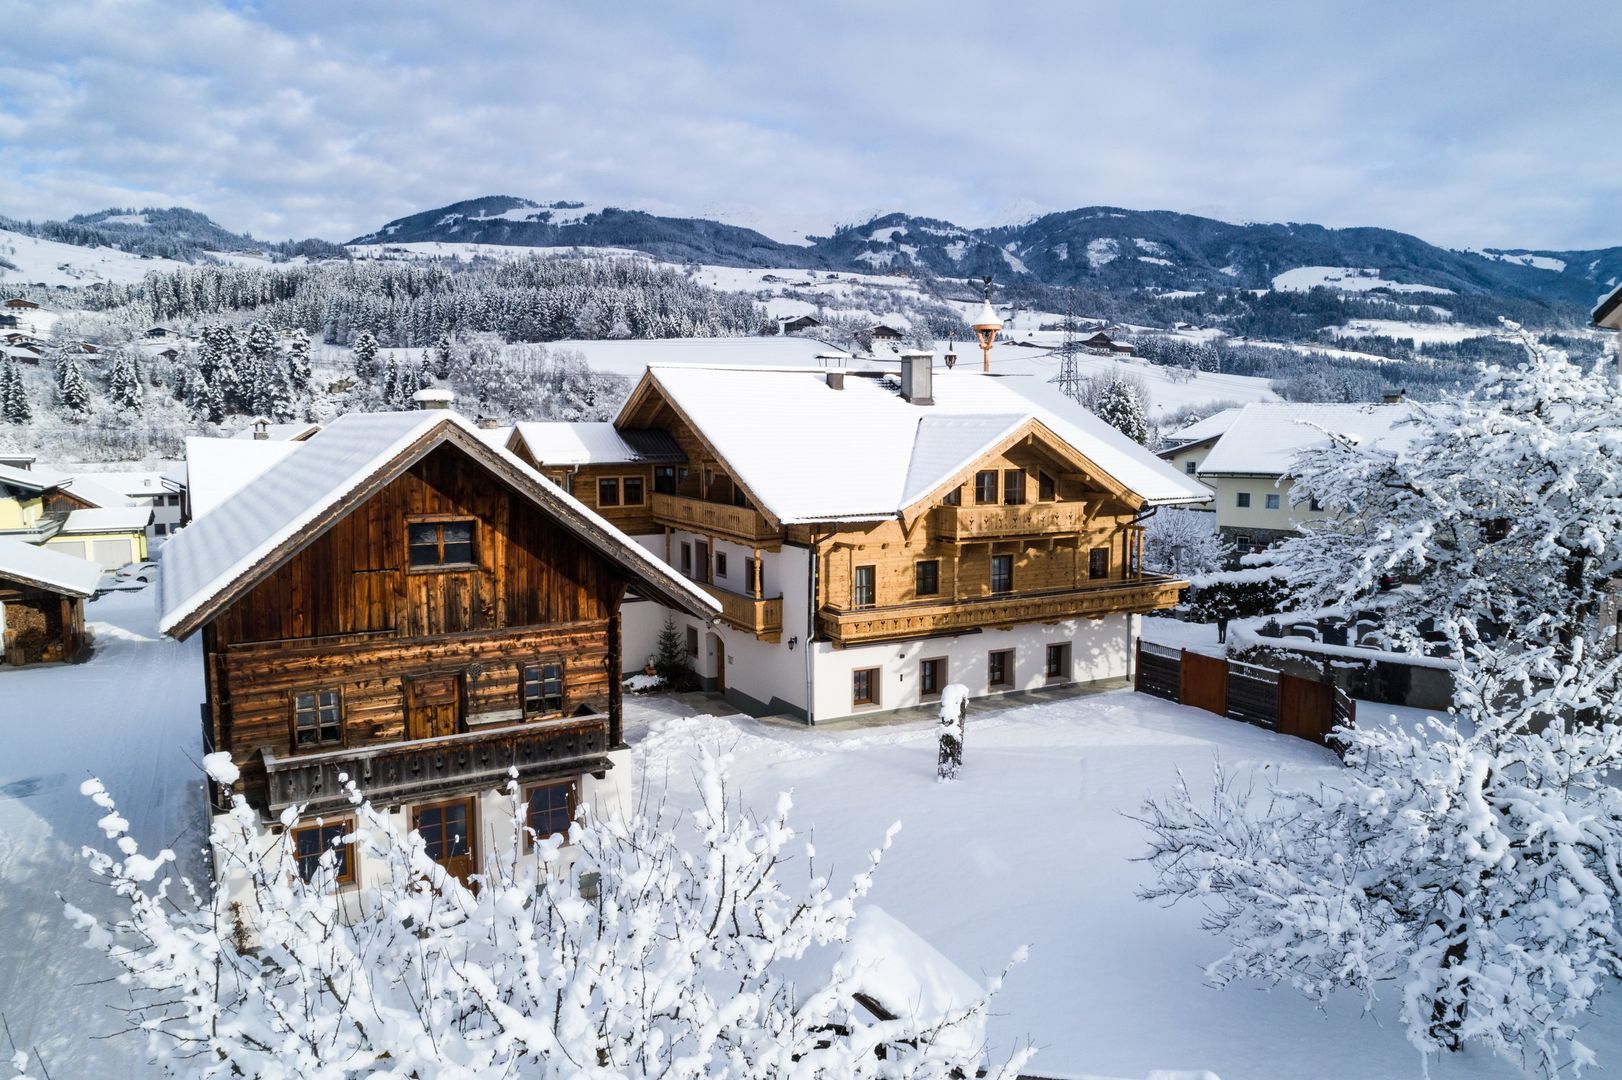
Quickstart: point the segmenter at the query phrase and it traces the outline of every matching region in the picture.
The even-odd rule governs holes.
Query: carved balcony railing
[[[499,787],[513,768],[525,780],[543,776],[598,771],[608,766],[609,722],[605,715],[596,714],[555,720],[530,722],[427,739],[370,745],[280,758],[267,749],[261,752],[267,780],[267,808],[273,816],[294,803],[317,809],[346,805],[349,797],[340,773],[356,783],[360,791],[375,804],[470,789],[483,782]]]
[[[750,508],[656,492],[652,497],[651,509],[654,519],[662,525],[728,538],[744,544],[775,548],[780,545],[781,533],[771,528],[763,514]]]
[[[720,602],[722,609],[721,619],[729,625],[755,635],[757,639],[774,643],[780,641],[783,622],[783,601],[781,596],[770,598],[757,598],[723,589],[711,583],[701,583],[701,587]]]
[[[1004,504],[940,506],[933,510],[933,523],[939,538],[958,542],[994,540],[1001,538],[1040,535],[1068,535],[1084,531],[1087,521],[1087,503],[1077,502],[1041,502],[1011,505]]]
[[[1145,613],[1174,606],[1188,582],[1159,575],[1145,575],[1141,578],[1071,590],[1021,594],[1017,593],[964,599],[923,601],[854,610],[825,607],[818,614],[819,634],[841,646],[1036,622],[1048,622],[1080,617],[1095,618],[1117,613]]]

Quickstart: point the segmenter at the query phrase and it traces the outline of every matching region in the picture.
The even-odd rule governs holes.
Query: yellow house
[[[153,515],[150,507],[137,506],[132,500],[89,479],[46,471],[0,465],[0,535],[96,562],[106,569],[113,569],[148,558],[147,527]]]

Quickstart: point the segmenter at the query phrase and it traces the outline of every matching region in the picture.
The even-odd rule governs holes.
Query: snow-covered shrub
[[[147,1031],[152,1053],[172,1071],[190,1076],[286,1078],[377,1076],[456,1078],[501,1075],[580,1077],[944,1077],[973,1075],[984,1062],[983,1025],[989,988],[946,1012],[893,1020],[867,1018],[853,998],[868,972],[833,954],[849,932],[889,838],[846,889],[832,888],[789,824],[789,797],[758,818],[728,800],[725,759],[706,755],[700,765],[698,809],[683,817],[663,809],[628,821],[581,819],[565,839],[522,835],[524,806],[515,780],[509,784],[516,835],[508,850],[491,850],[475,893],[429,858],[422,841],[352,794],[357,825],[303,880],[290,836],[298,815],[285,812],[280,836],[269,840],[240,795],[210,837],[223,874],[246,885],[250,910],[234,911],[224,889],[208,900],[189,882],[160,878],[173,855],[142,855],[108,794],[93,780],[84,789],[106,812],[100,823],[117,852],[86,849],[91,869],[128,903],[128,913],[108,923],[70,907],[69,914],[119,967],[135,998],[130,1018]],[[334,890],[339,844],[357,844],[371,856],[365,888],[344,920]],[[1027,1054],[990,1074],[1010,1078]]]
[[[1161,508],[1146,523],[1144,558],[1147,568],[1157,572],[1176,574],[1208,574],[1221,570],[1229,556],[1230,547],[1217,530],[1216,515],[1209,511]]]
[[[938,778],[942,780],[955,780],[962,766],[966,729],[966,712],[969,695],[967,687],[954,683],[943,688],[940,699],[939,716],[940,725],[937,770]]]

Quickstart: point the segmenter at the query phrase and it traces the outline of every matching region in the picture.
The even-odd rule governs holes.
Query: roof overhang
[[[1622,330],[1622,284],[1604,297],[1592,312],[1593,325],[1605,328]]]

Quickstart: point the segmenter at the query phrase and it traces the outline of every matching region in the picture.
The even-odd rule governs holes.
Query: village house
[[[84,475],[69,475],[41,469],[21,469],[0,464],[0,536],[47,547],[59,553],[89,560],[110,571],[147,558],[148,552],[147,530],[152,518],[152,510]]]
[[[464,880],[499,848],[509,774],[520,784],[531,824],[541,836],[563,831],[583,802],[603,812],[628,810],[628,756],[622,731],[620,601],[629,588],[703,624],[719,610],[714,601],[512,455],[490,444],[470,421],[445,407],[414,412],[344,415],[304,442],[238,444],[282,447],[278,461],[198,516],[165,547],[158,629],[179,640],[200,633],[205,674],[204,739],[208,751],[228,753],[241,775],[232,783],[272,828],[282,810],[296,804],[321,817],[294,836],[305,869],[353,824],[342,774],[406,829],[420,832],[433,859]],[[339,848],[344,885],[364,884],[370,869],[348,846]],[[224,809],[227,792],[215,786],[215,809]],[[189,476],[207,475],[194,459]],[[196,492],[213,497],[207,481]]]
[[[902,331],[892,326],[883,323],[872,326],[869,330],[871,336],[875,341],[898,342],[905,336]]]
[[[1115,355],[1134,355],[1134,348],[1130,343],[1118,342],[1109,337],[1106,333],[1101,331],[1081,341],[1082,346],[1093,353]]]
[[[1220,534],[1243,549],[1258,549],[1295,533],[1302,523],[1323,519],[1327,512],[1314,500],[1291,506],[1292,468],[1297,456],[1308,449],[1328,445],[1331,438],[1342,438],[1364,447],[1396,447],[1407,441],[1407,431],[1402,422],[1411,415],[1411,406],[1399,400],[1380,404],[1323,404],[1280,402],[1251,403],[1242,407],[1197,464],[1194,476],[1210,488]]]
[[[73,662],[82,658],[86,649],[83,603],[97,591],[102,568],[88,561],[0,536],[0,663],[15,666],[46,662]]]
[[[1197,478],[1198,470],[1215,445],[1241,411],[1239,407],[1231,407],[1188,425],[1166,436],[1166,447],[1157,452],[1160,457],[1184,475]]]
[[[1061,416],[1017,392],[1008,378],[935,368],[927,352],[903,356],[901,372],[657,366],[648,369],[608,432],[599,425],[518,425],[507,445],[719,600],[722,624],[711,628],[673,612],[697,678],[742,710],[814,722],[928,704],[949,684],[961,683],[977,696],[1121,678],[1129,672],[1138,615],[1173,605],[1185,583],[1143,571],[1142,520],[1160,506],[1196,504],[1210,493],[1080,408]],[[627,670],[652,655],[666,608],[648,601],[625,608]]]
[[[1597,327],[1622,331],[1622,285],[1618,287],[1601,300],[1592,313],[1593,324]]]
[[[3,307],[14,310],[37,310],[40,306],[39,304],[21,297],[8,298],[3,303]]]
[[[96,484],[123,495],[133,506],[151,509],[151,519],[147,526],[148,548],[159,545],[186,522],[186,508],[184,470],[182,466],[168,471],[113,471],[87,474]]]
[[[813,316],[807,314],[793,317],[784,317],[781,321],[781,331],[785,334],[789,334],[817,328],[822,324]]]

